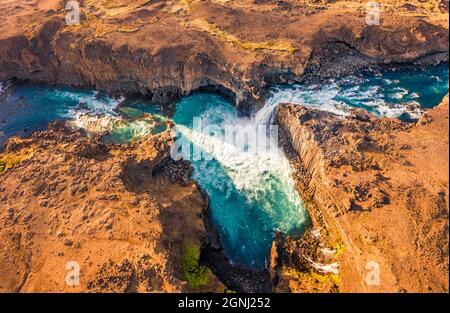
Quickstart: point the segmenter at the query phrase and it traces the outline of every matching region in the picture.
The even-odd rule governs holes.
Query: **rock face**
[[[449,144],[448,140],[449,108],[447,96],[439,106],[425,114],[417,124],[413,125],[386,118],[377,118],[357,109],[349,117],[340,117],[329,113],[290,104],[281,105],[278,110],[278,121],[290,139],[298,157],[297,165],[301,170],[295,178],[299,190],[313,218],[315,228],[322,227],[323,241],[341,241],[339,249],[340,275],[339,291],[360,292],[400,291],[419,292],[437,292],[448,291],[448,211],[448,189],[449,185],[448,170]],[[374,271],[380,275],[373,276]]]
[[[331,77],[344,74],[355,69],[393,62],[409,62],[435,54],[448,53],[448,9],[438,1],[415,1],[406,7],[399,1],[381,0],[381,25],[367,25],[366,3],[334,1],[258,1],[251,0],[225,1],[212,0],[130,1],[81,0],[80,25],[66,25],[66,16],[72,17],[73,10],[65,10],[66,1],[52,0],[1,2],[0,11],[4,20],[0,28],[0,80],[15,78],[42,82],[91,87],[112,93],[137,93],[150,96],[155,101],[166,102],[201,88],[212,88],[233,96],[237,104],[257,99],[266,85],[291,81],[300,81],[306,78]]]
[[[8,160],[8,167],[0,176],[0,236],[1,240],[0,265],[2,272],[0,279],[0,291],[5,292],[131,292],[222,291],[226,288],[204,267],[199,264],[200,248],[207,238],[202,216],[206,204],[195,183],[183,181],[182,185],[165,175],[160,166],[168,155],[171,139],[168,131],[126,146],[105,146],[57,123],[44,132],[34,133],[30,139],[10,139],[5,150],[0,155],[0,160]],[[78,268],[80,275],[79,285],[69,285],[76,280],[70,278]]]

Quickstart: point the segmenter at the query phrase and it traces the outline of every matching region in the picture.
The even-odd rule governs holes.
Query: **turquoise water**
[[[250,145],[258,142],[249,140],[243,145],[234,144],[201,131],[193,125],[193,118],[201,117],[202,126],[213,125],[219,127],[215,130],[225,134],[226,125],[240,125],[246,128],[250,134],[257,123],[255,119],[239,118],[236,109],[221,97],[210,94],[196,94],[180,101],[176,107],[176,113],[173,119],[177,126],[179,140],[185,140],[204,154],[200,157],[194,158],[194,148],[186,153],[185,159],[190,159],[194,170],[193,177],[210,196],[212,218],[221,236],[222,244],[227,255],[232,262],[255,268],[264,268],[275,230],[279,230],[292,235],[299,234],[308,222],[308,216],[295,189],[288,161],[276,144],[272,146],[273,150],[263,150],[261,154],[255,149],[251,149]],[[242,139],[242,131],[236,135]],[[261,132],[262,136],[266,137],[266,132]]]
[[[265,138],[264,146],[271,149],[262,152],[252,149],[255,144],[252,136],[247,136],[248,141],[243,145],[223,141],[227,125],[238,125],[244,129],[258,131],[258,125],[271,124],[276,106],[283,102],[297,103],[345,115],[354,107],[365,109],[378,116],[388,116],[408,120],[416,120],[424,110],[436,106],[448,92],[449,67],[445,64],[427,69],[352,76],[318,86],[304,85],[280,86],[271,89],[272,96],[267,100],[265,106],[251,118],[239,117],[234,107],[218,95],[198,93],[178,101],[173,119],[177,126],[178,141],[192,147],[193,151],[184,157],[191,159],[194,170],[194,178],[210,196],[212,218],[219,231],[224,250],[232,262],[255,268],[263,268],[266,264],[268,253],[275,231],[280,230],[294,235],[300,234],[309,221],[301,200],[295,190],[288,161],[267,130],[254,137]],[[104,137],[105,142],[127,143],[150,133],[157,133],[166,130],[166,120],[161,109],[140,98],[128,99],[114,99],[96,92],[57,87],[48,87],[26,84],[0,83],[0,145],[9,137],[15,135],[24,136],[33,131],[45,129],[49,122],[61,119],[67,120],[70,125],[83,129],[90,133],[107,133]],[[202,126],[215,125],[209,131],[202,131],[194,123],[194,118],[201,118]]]
[[[0,97],[0,130],[6,138],[15,135],[23,136],[35,131],[45,129],[50,122],[60,119],[67,119],[74,115],[74,110],[89,107],[93,109],[100,108],[104,108],[100,111],[106,112],[114,106],[114,100],[101,96],[94,92],[79,90],[75,92],[65,88],[52,88],[39,86],[28,84],[3,86],[4,89],[9,88],[8,92],[3,91]]]
[[[362,108],[376,115],[397,118],[407,121],[413,121],[418,119],[424,110],[431,108],[439,104],[444,96],[449,92],[449,74],[448,63],[436,66],[430,67],[425,70],[384,71],[378,74],[368,73],[346,77],[342,79],[330,81],[321,85],[299,85],[279,86],[271,90],[273,96],[268,99],[266,106],[262,111],[258,112],[259,115],[265,115],[268,121],[273,117],[273,110],[279,103],[288,102],[301,104],[342,115],[346,115],[353,108]]]
[[[165,121],[160,108],[141,98],[130,99],[112,98],[100,93],[93,91],[60,87],[49,87],[24,83],[22,84],[0,83],[0,146],[9,136],[26,136],[32,132],[46,129],[49,123],[58,120],[69,120],[73,126],[87,129],[93,132],[107,132],[104,141],[118,143],[126,143],[150,133],[161,131],[165,129]]]

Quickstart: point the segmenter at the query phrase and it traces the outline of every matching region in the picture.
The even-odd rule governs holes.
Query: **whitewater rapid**
[[[364,75],[354,75],[335,80],[330,80],[319,85],[315,84],[308,85],[294,84],[274,87],[270,90],[271,94],[264,108],[257,113],[256,117],[264,123],[273,123],[274,109],[281,103],[294,103],[344,116],[349,114],[354,108],[361,108],[377,116],[403,119],[408,121],[420,118],[424,111],[438,104],[448,91],[449,85],[448,80],[449,76],[448,63],[428,68],[428,70],[388,71],[376,74],[368,73]]]
[[[183,100],[178,105],[174,119],[179,143],[190,143],[201,152],[201,157],[195,158],[193,149],[183,156],[189,160],[194,168],[193,178],[208,192],[211,200],[213,218],[221,233],[224,247],[232,262],[259,268],[264,267],[275,231],[280,231],[293,234],[306,226],[309,221],[305,208],[295,188],[295,184],[291,176],[292,172],[288,159],[278,144],[277,128],[266,124],[262,124],[263,120],[256,117],[249,118],[239,117],[235,108],[218,96],[210,95],[196,95]],[[213,125],[215,130],[221,133],[219,136],[197,129],[191,119],[200,118],[204,126]],[[235,142],[225,140],[226,129],[230,126],[243,132],[238,131]],[[257,138],[248,137],[244,145],[237,143],[247,134],[256,134]],[[201,107],[198,111],[185,110],[187,105]],[[264,144],[262,149],[254,148],[254,144]]]
[[[195,94],[180,100],[176,105],[176,111],[173,119],[181,137],[201,151],[200,157],[190,160],[194,169],[193,177],[209,195],[213,222],[217,227],[226,254],[232,262],[258,268],[266,266],[267,257],[274,234],[278,230],[292,234],[300,234],[309,221],[301,199],[296,191],[289,162],[277,143],[273,126],[260,133],[258,127],[262,125],[273,125],[276,107],[283,102],[295,103],[347,116],[352,108],[361,108],[379,116],[397,117],[406,120],[417,119],[423,111],[436,106],[448,92],[448,63],[425,70],[388,72],[381,75],[369,74],[348,77],[318,85],[300,85],[280,86],[270,89],[271,94],[263,108],[250,118],[239,117],[234,106],[219,96],[210,94]],[[126,143],[152,132],[165,122],[148,102],[141,99],[131,103],[126,98],[115,99],[94,91],[78,90],[61,87],[49,87],[0,81],[0,144],[11,136],[28,136],[31,132],[45,129],[50,122],[62,119],[74,127],[83,129],[90,133],[107,133],[111,142]],[[230,125],[251,131],[247,144],[242,146],[235,142],[224,141],[219,137],[197,129],[192,121],[199,117],[204,125],[214,125],[217,132],[221,133]],[[251,149],[256,145],[270,148],[265,150]]]

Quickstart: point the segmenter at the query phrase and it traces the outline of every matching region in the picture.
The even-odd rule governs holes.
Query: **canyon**
[[[188,1],[184,0],[164,1],[81,1],[81,25],[66,25],[65,20],[67,13],[64,1],[46,0],[42,1],[2,1],[0,9],[5,20],[0,27],[0,81],[12,78],[87,87],[111,93],[144,94],[159,102],[167,103],[178,97],[202,88],[216,89],[233,97],[236,103],[248,108],[248,103],[260,99],[266,86],[278,83],[303,81],[308,77],[330,77],[346,74],[360,68],[374,67],[378,64],[413,62],[436,54],[448,52],[448,8],[443,1],[414,1],[413,8],[396,1],[382,1],[382,25],[367,25],[365,3],[348,1]]]
[[[283,103],[277,107],[275,121],[281,127],[280,140],[292,167],[295,186],[311,218],[311,225],[299,239],[278,232],[271,248],[268,269],[262,274],[229,267],[208,218],[211,207],[208,196],[192,178],[191,163],[170,160],[169,150],[174,138],[170,131],[174,125],[168,121],[166,130],[123,145],[102,142],[100,136],[92,136],[58,121],[26,138],[10,137],[0,153],[0,175],[1,267],[0,290],[8,292],[54,291],[59,292],[215,292],[238,291],[313,292],[448,292],[448,99],[447,95],[440,105],[425,112],[417,122],[409,123],[392,118],[376,117],[358,108],[343,116],[296,104]],[[381,25],[366,25],[365,1],[273,1],[267,0],[211,1],[81,1],[81,25],[65,25],[65,2],[55,0],[33,1],[0,1],[0,11],[6,20],[0,27],[0,81],[14,80],[94,89],[113,95],[142,95],[173,113],[175,100],[198,91],[216,92],[231,100],[242,115],[248,115],[260,109],[268,95],[267,88],[277,84],[326,83],[331,79],[367,70],[375,73],[382,68],[424,67],[448,61],[448,1],[382,1]],[[66,286],[67,261],[76,261],[81,267],[81,286]],[[368,264],[378,264],[380,275],[380,284],[367,284]],[[221,276],[224,270],[242,275],[241,281]],[[326,264],[339,264],[339,271],[322,270]]]
[[[302,198],[306,203],[325,246],[337,247],[337,241],[340,245],[338,258],[340,266],[340,290],[367,292],[388,291],[440,292],[448,290],[448,126],[449,112],[447,96],[440,105],[426,113],[416,124],[407,124],[388,118],[377,119],[366,112],[357,110],[350,116],[343,119],[333,114],[296,105],[281,105],[278,110],[278,120],[291,140],[293,149],[299,158],[293,166],[298,168],[296,179]],[[300,264],[298,246],[286,240],[280,243],[288,248],[287,264]],[[363,278],[370,272],[370,262],[376,262],[379,271],[381,284],[370,285]],[[301,291],[303,286],[300,279],[298,285]]]

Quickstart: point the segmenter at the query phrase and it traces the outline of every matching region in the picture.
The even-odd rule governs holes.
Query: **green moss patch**
[[[190,288],[196,288],[207,285],[209,282],[208,273],[208,269],[199,263],[200,255],[200,246],[190,243],[183,246],[182,265],[184,277],[189,284]]]

